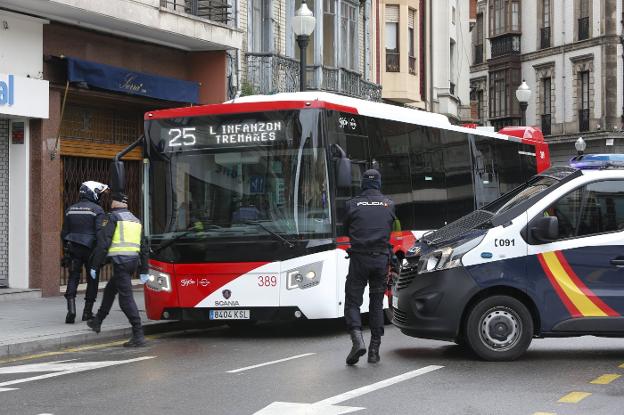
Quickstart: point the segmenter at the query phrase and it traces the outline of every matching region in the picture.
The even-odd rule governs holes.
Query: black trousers
[[[69,270],[69,279],[65,296],[66,299],[72,299],[76,297],[77,293],[77,288],[79,284],[83,268],[86,270],[87,290],[86,289],[85,301],[90,302],[95,302],[97,297],[99,278],[99,270],[97,271],[95,280],[91,278],[89,274],[90,270],[90,263],[89,261],[92,250],[89,248],[80,244],[72,243],[69,248],[69,252],[71,260]]]
[[[382,254],[370,255],[372,254],[350,253],[350,259],[349,272],[346,280],[345,289],[345,307],[344,312],[347,326],[349,330],[357,329],[361,329],[362,325],[361,321],[360,308],[363,302],[363,295],[365,288],[368,282],[369,288],[369,326],[373,335],[380,336],[384,335],[384,325],[383,300],[386,289],[386,278],[388,267],[388,255]]]
[[[119,294],[119,305],[133,328],[141,328],[141,319],[133,295],[131,280],[137,269],[139,261],[137,257],[129,257],[118,263],[113,262],[113,275],[107,284],[104,291],[102,303],[97,313],[98,320],[103,321],[110,311],[114,302],[116,294]]]

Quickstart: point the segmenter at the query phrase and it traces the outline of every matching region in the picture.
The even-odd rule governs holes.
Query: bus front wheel
[[[475,305],[469,313],[466,321],[464,334],[467,345],[479,358],[490,361],[508,361],[517,359],[526,351],[530,344],[533,336],[533,319],[527,307],[520,301],[510,296],[496,295],[482,300]]]

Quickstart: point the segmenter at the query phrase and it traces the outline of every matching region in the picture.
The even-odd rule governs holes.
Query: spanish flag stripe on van
[[[543,269],[557,293],[568,310],[572,317],[597,317],[618,316],[620,315],[609,307],[588,288],[574,272],[565,258],[560,251],[556,251],[539,254],[538,258]]]

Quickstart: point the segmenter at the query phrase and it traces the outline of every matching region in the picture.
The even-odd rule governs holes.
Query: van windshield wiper
[[[246,224],[253,225],[258,227],[262,229],[271,235],[275,238],[283,243],[289,248],[294,248],[295,246],[294,244],[280,235],[269,229],[259,222],[255,221],[251,221],[249,220],[244,222]]]

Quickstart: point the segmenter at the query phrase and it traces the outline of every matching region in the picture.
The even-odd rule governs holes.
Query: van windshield
[[[511,209],[521,203],[534,197],[555,184],[559,182],[559,181],[551,177],[534,176],[531,180],[509,192],[482,208],[482,209],[495,215],[499,215]]]

